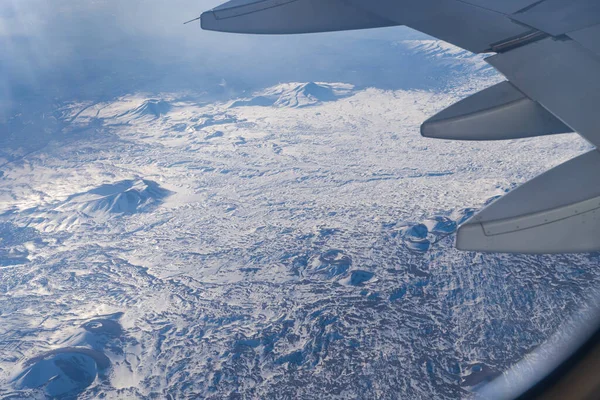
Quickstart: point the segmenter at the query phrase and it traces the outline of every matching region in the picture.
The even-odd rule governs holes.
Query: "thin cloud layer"
[[[35,98],[67,99],[71,98],[96,99],[137,91],[189,91],[216,95],[258,88],[284,81],[325,80],[345,80],[355,84],[377,84],[373,68],[387,64],[394,54],[386,54],[383,46],[373,46],[372,42],[387,44],[413,34],[402,28],[356,32],[296,36],[292,37],[231,35],[202,31],[197,23],[183,26],[184,22],[217,5],[220,1],[98,0],[84,2],[73,0],[9,0],[0,6],[0,44],[5,51],[0,56],[0,97],[4,105],[11,101]]]

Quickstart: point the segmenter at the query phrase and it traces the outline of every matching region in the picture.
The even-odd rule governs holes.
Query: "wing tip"
[[[485,244],[485,235],[483,227],[480,223],[467,223],[461,226],[460,226],[457,232],[455,247],[459,250],[464,251],[479,251],[483,252],[487,251]]]
[[[201,29],[209,31],[223,31],[218,29],[217,20],[215,14],[211,11],[205,11],[207,12],[202,13],[200,17],[200,23]]]

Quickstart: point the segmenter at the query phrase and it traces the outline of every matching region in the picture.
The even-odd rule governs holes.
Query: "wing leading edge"
[[[343,0],[263,0],[259,1],[233,0],[201,15],[201,25],[203,29],[234,33],[271,34],[293,34],[362,29],[392,26],[397,24],[385,18],[360,10]]]
[[[420,129],[425,137],[461,140],[493,140],[512,139],[575,131],[596,146],[600,146],[600,113],[597,109],[600,99],[600,3],[596,0],[428,0],[233,0],[201,15],[203,29],[242,33],[279,34],[320,32],[405,25],[476,53],[494,52],[486,61],[508,78],[507,82],[496,85],[459,102],[426,121]],[[491,252],[555,253],[600,251],[600,180],[596,171],[600,169],[600,151],[594,150],[550,171],[529,182],[493,203],[462,225],[458,230],[457,245],[460,249]]]

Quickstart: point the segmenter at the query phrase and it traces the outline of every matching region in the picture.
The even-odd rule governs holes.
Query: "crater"
[[[83,328],[88,331],[96,334],[100,334],[112,337],[119,337],[122,335],[123,331],[119,323],[115,321],[107,319],[94,319],[82,325]]]
[[[352,264],[352,260],[350,256],[346,255],[342,250],[332,249],[321,254],[317,259],[313,261],[313,267],[314,271],[323,274],[330,279],[336,276],[344,274],[347,272]]]
[[[325,252],[317,256],[313,256],[310,263],[310,273],[322,275],[327,279],[331,279],[337,276],[347,273],[352,263],[352,258],[341,250],[333,249]]]
[[[23,370],[13,381],[17,389],[37,389],[42,388],[47,396],[55,398],[56,397],[75,396],[82,392],[88,387],[100,376],[104,376],[104,372],[110,365],[110,361],[107,356],[100,352],[95,350],[84,348],[69,347],[51,351],[40,355],[26,362]]]
[[[360,286],[372,279],[374,275],[374,273],[366,271],[360,270],[354,270],[356,271],[352,271],[350,278],[350,284],[354,286]]]

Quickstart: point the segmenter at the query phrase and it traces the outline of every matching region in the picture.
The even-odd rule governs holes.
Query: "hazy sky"
[[[397,79],[396,64],[399,60],[390,47],[393,42],[416,34],[405,28],[390,28],[366,31],[292,36],[259,36],[226,34],[201,31],[198,22],[186,25],[181,24],[222,1],[195,0],[5,0],[0,3],[0,97],[5,106],[11,100],[50,98],[66,99],[73,98],[98,99],[135,91],[149,91],[153,92],[186,90],[231,95],[245,89],[253,89],[287,81],[341,80],[365,86],[392,85]]]

